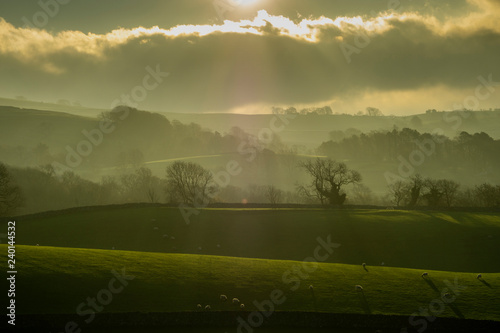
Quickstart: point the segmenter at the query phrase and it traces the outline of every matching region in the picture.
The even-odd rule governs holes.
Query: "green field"
[[[55,326],[69,319],[83,326],[92,312],[128,315],[132,313],[173,315],[206,312],[197,308],[198,304],[211,306],[209,313],[233,314],[245,318],[254,311],[269,310],[266,306],[259,308],[258,304],[268,304],[277,290],[282,293],[272,309],[293,321],[294,313],[317,313],[341,315],[394,315],[408,323],[412,314],[427,315],[432,308],[439,317],[500,321],[500,243],[500,215],[491,213],[344,209],[203,209],[186,224],[177,208],[138,205],[123,207],[100,207],[16,218],[17,271],[16,300],[18,314],[55,316]],[[117,278],[113,270],[135,278],[127,280],[122,289],[116,279],[113,286],[120,289],[99,311],[92,311],[87,299],[103,297],[101,291],[110,289],[110,281]],[[237,298],[245,304],[244,308],[219,300],[221,294]],[[6,262],[7,245],[0,245],[0,259]],[[303,262],[306,258],[317,257],[322,256],[317,265]],[[334,247],[324,247],[325,243],[336,243]],[[421,276],[424,271],[429,273],[428,279]],[[108,317],[101,315],[98,319],[106,321]],[[362,291],[356,289],[356,285],[362,285]],[[366,270],[360,263],[367,263]]]
[[[89,297],[95,297],[99,290],[106,288],[113,277],[111,270],[120,271],[125,267],[126,274],[134,276],[122,292],[115,294],[111,303],[102,312],[174,312],[197,311],[197,304],[211,305],[212,311],[239,310],[238,306],[219,300],[219,294],[225,294],[231,299],[237,296],[245,305],[245,311],[258,310],[253,303],[269,300],[272,291],[279,288],[283,293],[283,303],[276,306],[275,311],[289,311],[410,315],[421,307],[428,307],[431,301],[441,297],[441,292],[447,287],[444,281],[448,280],[453,284],[456,277],[460,286],[456,291],[456,300],[446,307],[441,316],[500,320],[499,296],[500,274],[485,274],[483,282],[476,279],[476,274],[435,271],[429,271],[429,279],[421,278],[421,270],[383,267],[367,267],[367,272],[360,265],[330,264],[319,264],[314,272],[298,278],[292,283],[282,280],[283,273],[302,263],[290,261],[247,259],[227,257],[131,252],[123,251],[76,249],[45,247],[17,246],[19,276],[17,282],[19,311],[23,313],[74,313],[77,306]],[[1,260],[6,261],[6,245],[1,245]],[[363,292],[356,291],[355,285],[363,285]],[[313,290],[308,289],[313,284]]]
[[[331,235],[332,241],[342,245],[326,262],[359,265],[364,262],[371,266],[384,266],[410,268],[482,273],[500,271],[500,215],[490,213],[394,211],[388,210],[342,210],[284,209],[280,210],[264,209],[207,209],[192,217],[189,226],[185,223],[178,209],[157,207],[120,207],[61,214],[42,218],[17,218],[17,244],[81,248],[110,249],[136,251],[197,254],[300,261],[310,255],[316,245],[316,238]]]

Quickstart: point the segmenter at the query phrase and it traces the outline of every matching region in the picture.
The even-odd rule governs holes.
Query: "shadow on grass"
[[[479,279],[479,281],[480,281],[485,285],[490,288],[492,288],[491,284],[490,284],[484,280],[483,279]]]
[[[363,267],[366,272],[369,272],[369,270],[365,267]]]
[[[314,311],[316,312],[318,311],[317,306],[317,302],[315,294],[314,289],[310,289],[311,294],[313,301]]]
[[[448,304],[449,306],[456,315],[461,319],[465,319],[464,315],[462,313],[455,304],[451,303]]]
[[[424,281],[435,291],[438,293],[440,293],[439,289],[436,286],[432,280],[428,277],[423,277]]]
[[[361,305],[366,315],[367,314],[372,314],[371,308],[370,307],[365,296],[364,291],[360,290],[362,291],[358,291],[358,297],[360,301]]]

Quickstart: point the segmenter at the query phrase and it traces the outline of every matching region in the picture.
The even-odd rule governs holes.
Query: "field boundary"
[[[233,203],[213,203],[204,208],[235,209],[311,209],[334,210],[383,210],[420,211],[433,212],[431,211],[446,212],[470,212],[493,213],[500,213],[500,207],[461,207],[439,208],[417,207],[410,209],[402,207],[372,206],[374,205],[344,205],[339,207],[307,204],[267,204],[251,203],[247,204]],[[41,218],[52,217],[74,213],[102,211],[112,209],[143,208],[152,208],[156,207],[163,208],[178,208],[178,204],[156,203],[127,203],[125,204],[99,205],[68,208],[59,210],[54,210],[10,217],[0,217],[0,223],[5,223],[12,220],[29,220]]]

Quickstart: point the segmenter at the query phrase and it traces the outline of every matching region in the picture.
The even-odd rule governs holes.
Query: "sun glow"
[[[258,2],[260,0],[232,0],[232,2],[238,6],[249,6],[254,4]]]

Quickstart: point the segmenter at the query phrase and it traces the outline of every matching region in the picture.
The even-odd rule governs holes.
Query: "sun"
[[[234,3],[239,6],[249,6],[254,4],[258,2],[260,0],[232,0],[233,2]]]

